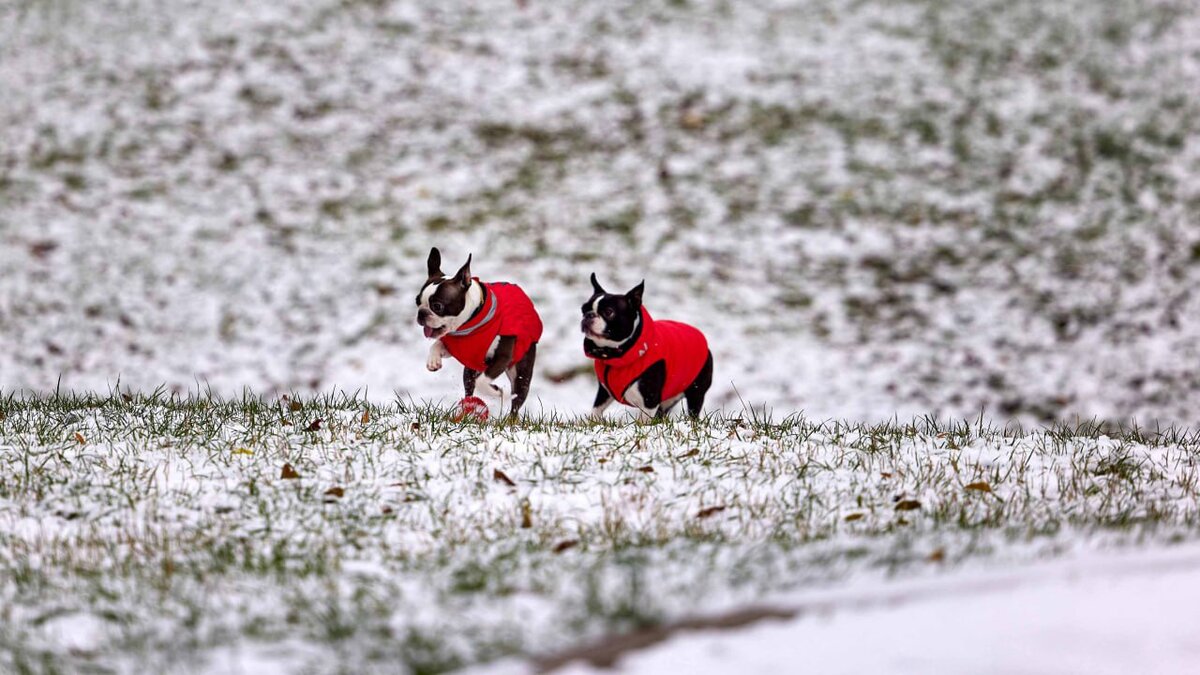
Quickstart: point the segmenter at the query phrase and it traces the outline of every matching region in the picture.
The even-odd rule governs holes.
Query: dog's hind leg
[[[706,394],[712,383],[713,369],[713,357],[710,350],[705,363],[695,380],[689,385],[684,394],[687,402],[688,414],[693,418],[697,418],[701,410]]]
[[[510,366],[506,371],[512,387],[512,398],[509,418],[515,420],[528,395],[534,370],[537,344],[533,343],[522,359],[514,365]]]

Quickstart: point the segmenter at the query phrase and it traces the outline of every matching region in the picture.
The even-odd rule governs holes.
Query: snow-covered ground
[[[1097,636],[1143,669],[1173,666],[1163,615],[1110,640],[1111,606],[1141,620],[1144,600],[1195,592],[1194,572],[1037,577],[1045,558],[1083,565],[1113,553],[1144,555],[1148,564],[1200,532],[1199,438],[1174,426],[1200,424],[1200,5],[1192,0],[766,0],[200,1],[12,0],[0,6],[0,671],[232,672],[287,671],[426,672],[557,653],[602,637],[746,606],[943,584],[962,593],[748,628],[745,637],[684,637],[627,659],[627,668],[652,670],[725,641],[733,664],[765,644],[781,654],[848,655],[843,666],[955,668],[960,661],[907,661],[930,636],[891,624],[930,626],[943,611],[969,616],[945,629],[962,644],[1022,640],[1039,628],[1063,630],[1068,606],[1086,611],[1089,622],[1061,635],[1064,649]],[[520,427],[455,425],[424,402],[457,400],[456,369],[429,374],[412,304],[434,244],[450,265],[473,252],[477,275],[524,285],[546,319],[528,420]],[[576,323],[592,270],[612,289],[645,280],[651,310],[704,328],[717,357],[709,420],[648,425],[579,422],[594,392]],[[1008,593],[975,593],[954,584],[1011,572],[1024,580]],[[993,656],[998,670],[1037,668],[1009,652]]]
[[[369,405],[363,401],[155,400],[115,398],[0,400],[0,670],[97,668],[128,672],[224,672],[269,663],[279,670],[332,672],[349,662],[360,672],[434,672],[507,658],[539,658],[614,634],[814,593],[849,594],[898,582],[935,581],[947,575],[1017,570],[1046,559],[1078,559],[1193,542],[1200,522],[1200,437],[1130,434],[1110,438],[1093,427],[1024,433],[959,424],[862,426],[791,419],[772,423],[735,417],[645,425],[545,419],[510,426],[453,423],[435,410]]]
[[[1200,208],[1200,6],[1187,0],[854,2],[841,0],[425,3],[379,0],[158,3],[141,0],[16,0],[0,7],[0,388],[153,389],[275,392],[367,388],[375,399],[454,397],[456,374],[427,375],[411,302],[432,244],[454,261],[474,252],[478,274],[523,283],[547,318],[534,406],[577,413],[591,396],[575,318],[593,270],[615,288],[646,278],[648,303],[657,314],[695,322],[710,334],[718,363],[712,407],[740,410],[743,402],[839,420],[934,414],[1041,422],[1074,417],[1193,424],[1200,399],[1200,232],[1194,220]]]
[[[782,606],[799,613],[798,619],[763,621],[749,628],[685,632],[648,649],[628,652],[613,667],[597,668],[577,659],[553,671],[565,675],[611,673],[656,675],[666,673],[710,674],[741,673],[762,675],[810,672],[832,675],[870,673],[929,675],[975,672],[996,673],[1182,674],[1194,672],[1200,656],[1194,609],[1200,601],[1200,550],[1193,546],[1168,551],[1085,558],[1022,569],[1016,572],[968,575],[921,582],[898,582],[781,598]],[[535,671],[522,663],[510,662],[471,669],[473,674],[513,675]]]

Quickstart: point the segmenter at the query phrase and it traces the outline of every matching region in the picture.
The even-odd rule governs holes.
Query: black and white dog
[[[531,300],[517,285],[505,282],[483,282],[470,275],[471,256],[453,277],[446,277],[440,268],[441,257],[438,248],[432,248],[427,263],[428,277],[417,296],[417,323],[424,328],[425,337],[434,340],[427,358],[427,370],[440,371],[444,355],[451,355],[464,365],[463,380],[465,397],[476,393],[504,401],[503,390],[494,382],[502,374],[507,374],[512,390],[510,416],[514,418],[527,398],[534,370],[537,343],[542,333],[542,322]]]
[[[599,417],[614,400],[637,408],[647,417],[664,417],[680,399],[686,399],[689,416],[697,417],[712,381],[713,358],[703,334],[694,327],[679,322],[653,319],[643,304],[644,281],[625,294],[610,294],[603,289],[593,272],[590,278],[594,293],[582,306],[581,330],[584,334],[584,353],[593,360],[599,386],[592,412],[593,417]]]

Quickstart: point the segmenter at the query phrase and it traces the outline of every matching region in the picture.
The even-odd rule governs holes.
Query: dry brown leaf
[[[320,430],[323,419],[317,418],[304,428],[306,432],[315,432]]]
[[[683,459],[693,457],[699,454],[700,450],[697,448],[692,448],[687,452],[681,455],[677,456],[677,459]]]
[[[654,473],[655,471],[654,467],[650,465],[644,465],[646,466],[639,467],[636,471],[643,473]]]
[[[983,481],[977,481],[965,485],[964,488],[969,491],[975,491],[987,493],[992,493],[992,488],[988,483]]]
[[[84,436],[79,432],[75,432],[74,439],[80,444],[85,444],[86,440]]]
[[[360,421],[364,424],[369,423],[371,418],[369,408],[363,411]]]
[[[420,429],[420,423],[418,422],[413,422],[410,427],[410,431],[415,432],[419,431]]]
[[[300,476],[290,463],[285,463],[282,468],[280,478],[285,480],[298,479]]]
[[[510,478],[500,469],[494,469],[493,474],[493,479],[498,482],[500,482],[510,487],[515,487],[516,483]]]
[[[716,505],[714,506],[706,507],[697,512],[696,517],[700,519],[704,519],[723,511],[727,508],[725,505]]]
[[[844,519],[847,522],[851,522],[860,520],[866,517],[864,513],[859,512],[857,513],[851,513],[845,516]]]
[[[302,410],[303,406],[302,402],[296,401],[290,401],[288,406],[289,410],[294,412]]]
[[[524,529],[528,529],[532,528],[532,511],[531,504],[527,498],[521,501],[521,510],[522,518],[521,527]]]
[[[943,548],[939,548],[932,551],[926,559],[930,562],[943,562],[945,558],[945,551]]]
[[[562,553],[570,549],[575,547],[579,544],[578,540],[571,539],[558,542],[553,548],[553,552],[557,554]]]
[[[705,123],[704,116],[699,112],[692,110],[688,110],[681,115],[680,122],[685,129],[692,130],[698,130],[704,127]]]
[[[921,508],[921,504],[918,500],[906,499],[898,502],[895,506],[895,511],[909,511],[916,510]]]
[[[325,497],[330,498],[340,498],[344,496],[344,489],[341,487],[335,486],[328,489],[323,493]]]

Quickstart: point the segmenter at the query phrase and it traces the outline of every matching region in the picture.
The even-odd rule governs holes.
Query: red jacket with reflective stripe
[[[485,291],[484,304],[474,316],[458,329],[440,338],[451,355],[466,367],[478,371],[485,371],[487,354],[497,336],[516,336],[516,341],[513,356],[513,364],[523,359],[531,345],[539,341],[543,330],[542,322],[532,302],[519,286],[506,282],[483,283],[475,279]]]
[[[624,393],[649,367],[659,360],[666,360],[666,375],[662,396],[663,402],[681,395],[695,379],[703,368],[709,353],[705,337],[699,330],[689,325],[674,321],[654,321],[643,305],[641,309],[642,329],[637,341],[623,356],[607,359],[593,357],[596,376],[618,403],[626,404]]]

